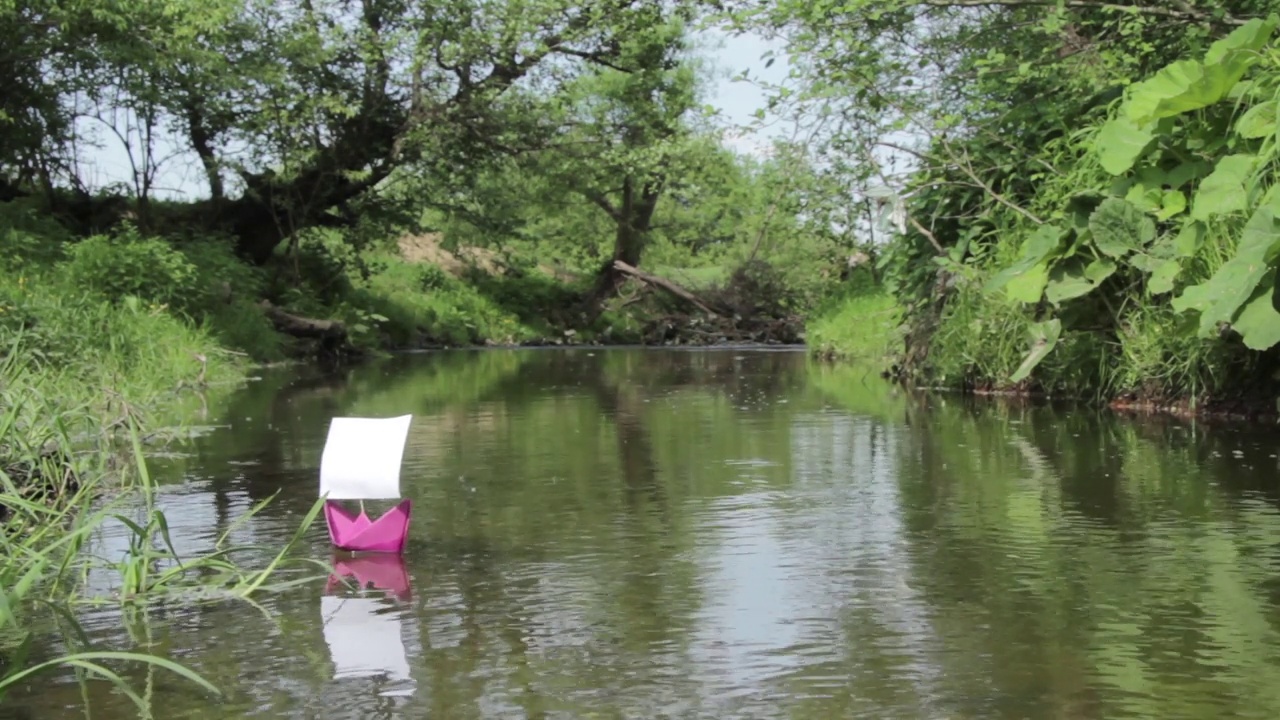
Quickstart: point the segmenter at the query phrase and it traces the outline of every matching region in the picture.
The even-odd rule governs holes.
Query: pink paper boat
[[[320,495],[326,499],[324,510],[332,545],[344,550],[402,554],[406,545],[412,504],[407,498],[377,519],[370,519],[363,509],[357,515],[339,505],[336,500],[392,499],[400,497],[400,467],[412,415],[390,418],[334,418],[331,423],[320,463]]]
[[[411,596],[410,579],[403,560],[399,555],[378,554],[355,557],[334,557],[333,561],[335,572],[330,578],[326,586],[326,592],[331,592],[341,584],[341,578],[353,577],[362,590],[370,588],[387,591],[400,600],[409,600]]]
[[[402,553],[407,541],[409,524],[411,517],[411,500],[405,499],[375,520],[371,520],[363,510],[357,515],[331,500],[325,502],[324,511],[332,543],[339,549],[357,552]]]

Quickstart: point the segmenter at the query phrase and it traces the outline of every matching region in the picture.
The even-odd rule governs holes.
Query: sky
[[[733,82],[732,77],[749,68],[751,76],[777,83],[785,78],[787,71],[785,59],[781,57],[768,69],[761,56],[770,49],[782,56],[782,46],[752,34],[730,36],[718,30],[704,31],[698,38],[704,54],[716,67],[716,77],[706,101],[719,110],[726,127],[744,127],[753,124],[756,110],[766,105],[765,93],[750,82]],[[81,177],[91,189],[100,189],[110,184],[120,182],[132,186],[129,156],[120,141],[98,122],[85,120],[80,123],[81,132],[93,133],[103,147],[99,149],[86,149],[82,154]],[[184,149],[158,143],[157,157],[174,156],[167,160],[156,178],[154,194],[157,198],[181,199],[207,196],[207,185],[194,155]],[[768,145],[768,137],[784,135],[789,128],[781,123],[774,123],[763,131],[746,131],[730,134],[727,144],[739,152],[761,154]]]

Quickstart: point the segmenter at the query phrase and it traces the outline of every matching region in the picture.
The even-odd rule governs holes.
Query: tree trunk
[[[596,284],[587,299],[590,321],[598,316],[602,303],[617,292],[627,275],[617,267],[618,261],[633,268],[639,265],[644,248],[647,243],[652,221],[661,192],[661,180],[646,182],[638,193],[632,178],[628,177],[623,182],[621,205],[615,209],[602,199],[596,200],[611,216],[616,224],[614,251],[598,272]]]

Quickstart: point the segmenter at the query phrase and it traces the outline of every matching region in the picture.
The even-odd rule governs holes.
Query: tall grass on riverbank
[[[84,602],[114,602],[137,608],[166,600],[241,599],[253,603],[253,595],[322,577],[325,565],[293,555],[294,548],[322,507],[317,501],[285,547],[270,549],[229,546],[229,528],[206,555],[180,559],[169,537],[168,524],[143,455],[137,414],[132,405],[103,406],[71,399],[65,374],[42,371],[27,348],[15,343],[0,360],[0,700],[12,688],[48,670],[69,666],[112,683],[149,715],[146,701],[131,689],[114,667],[119,662],[143,663],[175,673],[209,691],[217,690],[200,676],[162,656],[91,647],[75,621],[75,607]],[[113,525],[126,535],[128,549],[120,559],[95,558],[85,550],[90,538]],[[68,628],[68,655],[32,663],[27,662],[35,639],[52,633],[57,625]],[[110,597],[89,597],[86,581],[90,571],[106,569],[117,578]],[[270,559],[259,567],[244,567],[236,559],[248,551]],[[260,511],[269,500],[257,505],[240,523]],[[309,575],[297,571],[299,567],[317,570]]]
[[[822,357],[845,360],[857,360],[888,365],[892,357],[902,349],[901,312],[895,300],[889,293],[874,287],[855,287],[831,299],[812,313],[806,325],[806,339],[812,353]]]

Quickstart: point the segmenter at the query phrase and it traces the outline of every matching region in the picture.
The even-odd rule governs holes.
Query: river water
[[[167,673],[127,673],[162,718],[1280,718],[1280,489],[1275,429],[1127,420],[1092,410],[906,395],[862,368],[822,366],[796,351],[728,350],[609,349],[460,351],[401,356],[327,376],[274,370],[214,408],[213,428],[175,457],[155,460],[167,487],[161,501],[180,552],[202,552],[256,502],[280,492],[268,509],[233,529],[236,542],[274,548],[287,542],[316,498],[319,459],[330,417],[414,414],[401,481],[414,506],[411,542],[403,557],[366,558],[347,567],[382,588],[357,590],[317,582],[258,598],[267,614],[239,602],[174,606],[127,622],[113,605],[83,613],[86,630],[101,647],[164,653],[202,673],[226,693],[218,700]],[[81,717],[86,696],[96,718],[136,718],[130,702],[102,682],[79,686],[68,672],[11,695],[0,716],[37,719]],[[321,519],[304,538],[301,553],[327,562],[334,559]],[[119,554],[108,535],[94,551]]]

